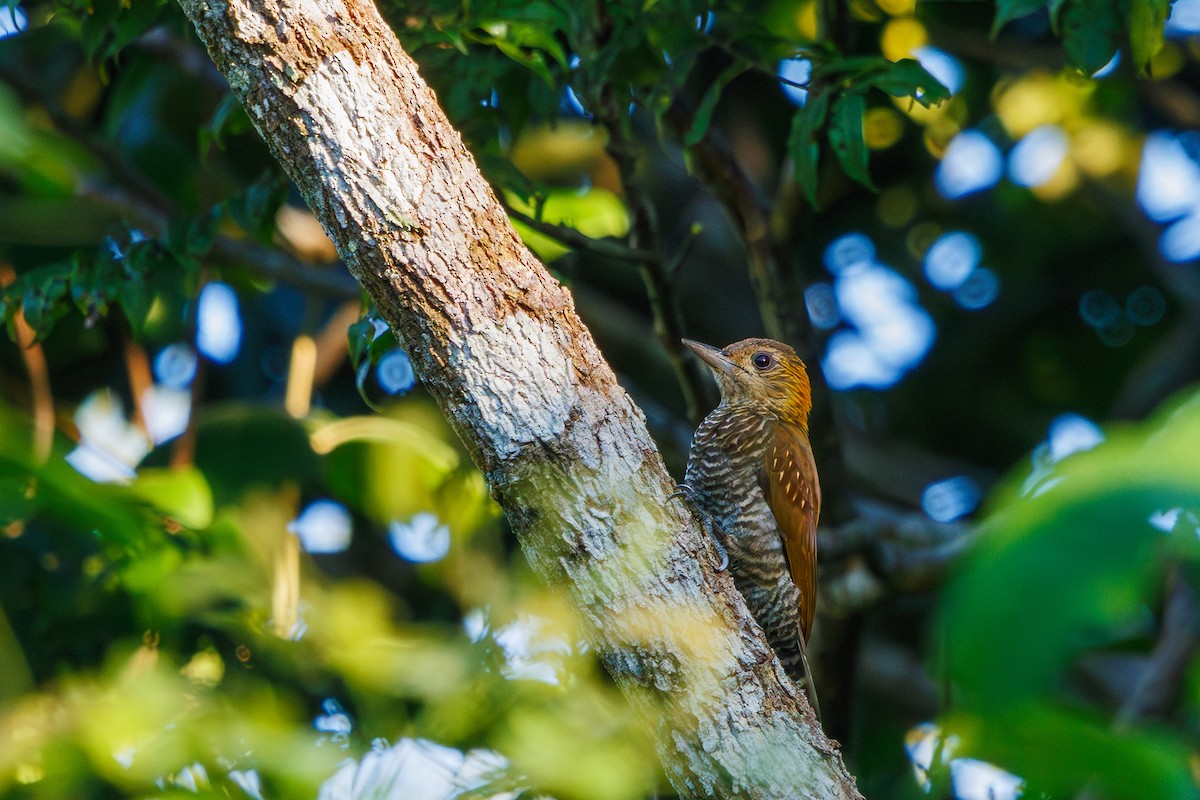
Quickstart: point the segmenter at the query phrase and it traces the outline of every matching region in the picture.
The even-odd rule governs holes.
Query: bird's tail
[[[804,675],[804,687],[811,706],[816,715],[818,722],[822,721],[822,717],[813,674],[807,655],[807,643],[801,634],[798,638],[800,659],[803,667]]]

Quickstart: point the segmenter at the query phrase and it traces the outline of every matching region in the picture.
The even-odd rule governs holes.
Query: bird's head
[[[721,349],[686,339],[682,340],[711,370],[719,386],[724,406],[750,406],[763,408],[786,422],[795,424],[806,430],[811,404],[810,384],[805,364],[790,346],[769,339],[753,338],[740,341]]]

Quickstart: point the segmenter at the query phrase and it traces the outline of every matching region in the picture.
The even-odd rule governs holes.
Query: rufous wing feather
[[[800,619],[804,640],[808,639],[814,618],[817,588],[816,569],[816,533],[821,501],[820,487],[811,448],[803,431],[782,423],[775,433],[763,465],[767,499],[780,531],[792,579],[799,590],[801,599]]]

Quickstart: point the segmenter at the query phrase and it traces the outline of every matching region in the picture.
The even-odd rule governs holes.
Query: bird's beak
[[[687,339],[681,339],[682,343],[691,350],[717,374],[732,374],[735,368],[735,364],[718,349],[709,345]]]

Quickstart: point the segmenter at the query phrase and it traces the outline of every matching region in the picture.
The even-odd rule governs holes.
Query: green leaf
[[[1080,786],[1088,785],[1101,797],[1128,800],[1195,797],[1195,788],[1188,769],[1189,753],[1179,740],[1147,728],[1118,733],[1102,721],[1097,721],[1053,703],[1027,703],[980,714],[953,714],[944,720],[943,733],[955,739],[954,757],[970,756],[995,764],[1020,776],[1025,782],[1023,797],[1068,797],[1076,795]]]
[[[867,187],[874,189],[869,172],[869,152],[865,141],[863,123],[866,107],[865,100],[862,95],[856,93],[841,96],[832,106],[828,137],[833,150],[846,173],[850,178]]]
[[[875,87],[895,97],[910,97],[925,107],[930,107],[950,98],[950,91],[917,61],[913,59],[901,59],[891,63],[877,74],[869,76],[863,80],[863,84]]]
[[[347,332],[348,336],[349,355],[352,365],[357,368],[364,356],[368,354],[370,346],[376,336],[376,327],[372,316],[367,315],[350,325]]]
[[[793,117],[791,129],[788,140],[788,151],[794,162],[794,177],[812,206],[818,208],[817,190],[820,155],[819,134],[824,124],[829,104],[828,94],[822,92],[810,92],[805,105],[797,110]]]
[[[1171,5],[1171,0],[1130,0],[1129,23],[1129,36],[1133,61],[1139,70],[1144,71],[1152,58],[1162,48],[1164,41],[1164,29]]]
[[[997,36],[1003,27],[1010,21],[1024,17],[1047,7],[1045,0],[998,0],[995,17],[989,33],[993,38]]]
[[[1027,796],[1069,796],[1081,785],[1095,786],[1100,796],[1118,798],[1193,796],[1187,749],[1165,737],[1145,731],[1118,732],[1107,717],[1092,718],[1074,709],[1074,701],[1063,702],[1082,658],[1140,647],[1147,610],[1158,608],[1163,575],[1170,562],[1199,563],[1196,521],[1200,498],[1200,394],[1194,394],[1141,425],[1108,431],[1108,438],[1098,446],[1012,481],[979,531],[975,550],[961,563],[943,595],[939,628],[943,635],[943,657],[954,686],[956,715],[945,719],[947,733],[958,738],[966,752],[1017,773],[1028,782]],[[1159,528],[1168,510],[1179,519],[1169,533]]]
[[[175,519],[184,526],[195,529],[204,528],[210,525],[213,519],[213,494],[203,474],[194,468],[176,469],[144,468],[138,471],[137,477],[131,488],[135,494],[146,499],[151,505]]]
[[[682,140],[685,147],[693,146],[702,140],[708,129],[724,88],[748,69],[748,65],[739,60],[735,61],[719,74],[705,92],[693,118],[692,123]]]
[[[229,91],[221,100],[207,124],[201,127],[198,132],[200,147],[202,155],[212,145],[224,150],[226,136],[239,134],[251,130],[252,124],[242,105],[233,93]]]
[[[1100,446],[1065,460],[1038,481],[1028,480],[1001,503],[980,529],[979,544],[945,592],[943,609],[950,663],[959,684],[977,704],[993,707],[1052,694],[1066,680],[1069,667],[1083,651],[1117,642],[1121,629],[1142,612],[1163,559],[1171,548],[1171,539],[1149,523],[1154,514],[1173,508],[1200,509],[1200,406],[1200,394],[1187,404],[1137,428],[1114,432]]]
[[[106,48],[113,23],[120,12],[120,0],[94,0],[83,18],[80,28],[80,42],[89,63],[94,63],[108,55]]]
[[[1091,75],[1109,62],[1120,47],[1124,36],[1123,28],[1124,22],[1114,0],[1066,0],[1060,15],[1060,24],[1064,48],[1068,64],[1087,75]]]
[[[360,512],[382,523],[408,519],[415,513],[431,510],[458,535],[464,535],[496,515],[496,507],[489,497],[481,475],[462,460],[458,452],[423,421],[374,416],[346,418],[329,423],[314,432],[314,440],[320,440],[329,451],[325,458],[330,487],[338,498]]]
[[[274,489],[284,485],[306,486],[318,483],[322,476],[322,465],[311,445],[304,427],[281,410],[231,404],[208,412],[198,420],[195,462],[211,486],[215,504],[219,506],[234,502],[256,487]]]
[[[231,218],[246,231],[264,243],[269,243],[274,232],[274,224],[275,214],[286,198],[287,184],[278,169],[268,169],[239,196],[227,201],[227,208]]]
[[[140,36],[156,23],[166,5],[166,0],[128,0],[121,5],[121,11],[117,16],[112,27],[113,39],[107,55],[114,58],[121,50]]]
[[[55,323],[70,310],[66,301],[69,291],[69,277],[73,267],[69,264],[56,264],[33,270],[9,288],[20,287],[21,307],[26,323],[35,331],[35,341],[43,341],[50,333]]]

